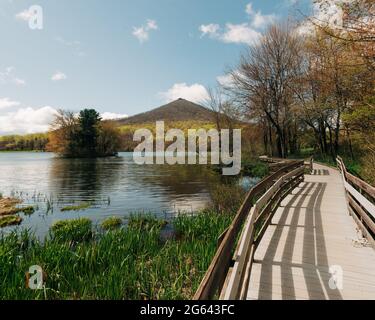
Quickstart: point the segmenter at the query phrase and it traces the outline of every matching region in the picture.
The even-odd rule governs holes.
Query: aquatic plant
[[[88,209],[92,204],[89,202],[84,202],[77,205],[74,205],[68,206],[61,208],[62,213],[63,212],[72,211],[80,211],[86,209]]]
[[[22,212],[26,215],[31,215],[35,212],[36,208],[33,206],[28,206],[26,207],[20,208],[21,213]]]
[[[130,228],[139,229],[145,231],[149,231],[156,228],[159,229],[169,223],[168,222],[164,220],[162,220],[151,214],[132,214],[129,219],[128,223],[128,227]]]
[[[12,198],[0,198],[0,216],[3,216],[16,214],[21,211],[20,210],[20,209],[15,206],[22,202],[18,199]]]
[[[105,230],[114,230],[118,228],[122,225],[122,219],[118,217],[111,217],[106,219],[101,223],[101,227]]]
[[[1,228],[14,225],[18,225],[22,222],[22,218],[17,215],[8,215],[6,216],[0,216],[0,228]]]
[[[50,234],[52,239],[60,241],[70,241],[79,242],[90,239],[92,236],[92,223],[90,219],[84,218],[79,219],[60,221],[57,222],[52,225]]]

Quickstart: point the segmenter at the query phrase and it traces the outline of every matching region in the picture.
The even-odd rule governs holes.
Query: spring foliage
[[[46,147],[48,151],[54,152],[66,157],[100,157],[116,155],[120,147],[120,137],[119,132],[113,123],[101,121],[99,113],[92,109],[85,109],[80,112],[78,118],[74,113],[66,111],[60,110],[56,116],[52,126],[52,130],[49,134],[49,142]]]

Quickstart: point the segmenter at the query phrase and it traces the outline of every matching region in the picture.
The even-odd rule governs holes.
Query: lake
[[[118,157],[95,159],[62,159],[50,153],[20,152],[6,152],[0,154],[0,192],[4,196],[12,196],[22,198],[25,204],[35,205],[37,209],[33,215],[29,216],[21,215],[23,219],[21,227],[31,228],[37,235],[42,236],[46,234],[49,228],[55,221],[83,217],[88,217],[97,223],[108,217],[113,216],[125,217],[132,213],[149,212],[159,215],[169,215],[179,212],[190,212],[202,209],[210,204],[210,184],[217,182],[218,176],[214,174],[204,166],[180,165],[176,166],[162,165],[149,165],[141,166],[134,163],[132,153],[120,153]],[[76,212],[61,212],[61,208],[70,205],[76,205],[84,202],[93,203],[91,208]],[[15,229],[14,227],[4,228],[5,232]],[[48,211],[49,205],[54,209]]]

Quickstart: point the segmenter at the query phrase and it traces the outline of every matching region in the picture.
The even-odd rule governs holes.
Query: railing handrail
[[[246,299],[251,274],[255,251],[266,230],[271,222],[271,220],[282,199],[302,181],[301,178],[304,174],[304,164],[302,161],[298,167],[286,173],[277,180],[256,202],[252,208],[245,224],[242,235],[241,235],[234,259],[235,261],[230,277],[228,280],[228,285],[223,296],[224,300]],[[260,229],[257,233],[257,225]]]
[[[297,161],[293,160],[287,162],[286,165],[281,168],[274,173],[264,179],[251,189],[248,193],[242,205],[234,218],[232,223],[223,235],[220,236],[220,242],[217,251],[194,297],[195,300],[206,300],[214,298],[215,294],[222,289],[230,267],[233,262],[233,250],[235,249],[236,241],[246,220],[254,207],[253,205],[260,195],[264,194],[267,189],[271,187],[284,176],[304,166],[304,161]]]
[[[302,160],[294,159],[287,159],[275,157],[261,156],[258,158],[262,161],[270,164],[270,167],[276,166],[277,167],[281,164],[285,164],[289,162],[296,161],[300,161]],[[314,167],[314,157],[313,155],[306,159],[305,161],[305,165],[309,170],[312,174]]]
[[[347,197],[348,207],[349,211],[364,235],[373,247],[375,247],[375,241],[374,237],[375,233],[375,188],[366,182],[348,172],[344,162],[342,158],[338,156],[336,161],[339,169],[342,174]]]

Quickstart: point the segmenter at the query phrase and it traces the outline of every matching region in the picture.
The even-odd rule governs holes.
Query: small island
[[[104,122],[97,111],[93,109],[84,109],[77,115],[69,111],[59,110],[52,124],[52,129],[48,134],[48,143],[46,147],[47,151],[53,152],[65,157],[74,158],[89,158],[113,156],[117,154],[120,147],[120,137],[118,129],[114,126],[112,122]]]

